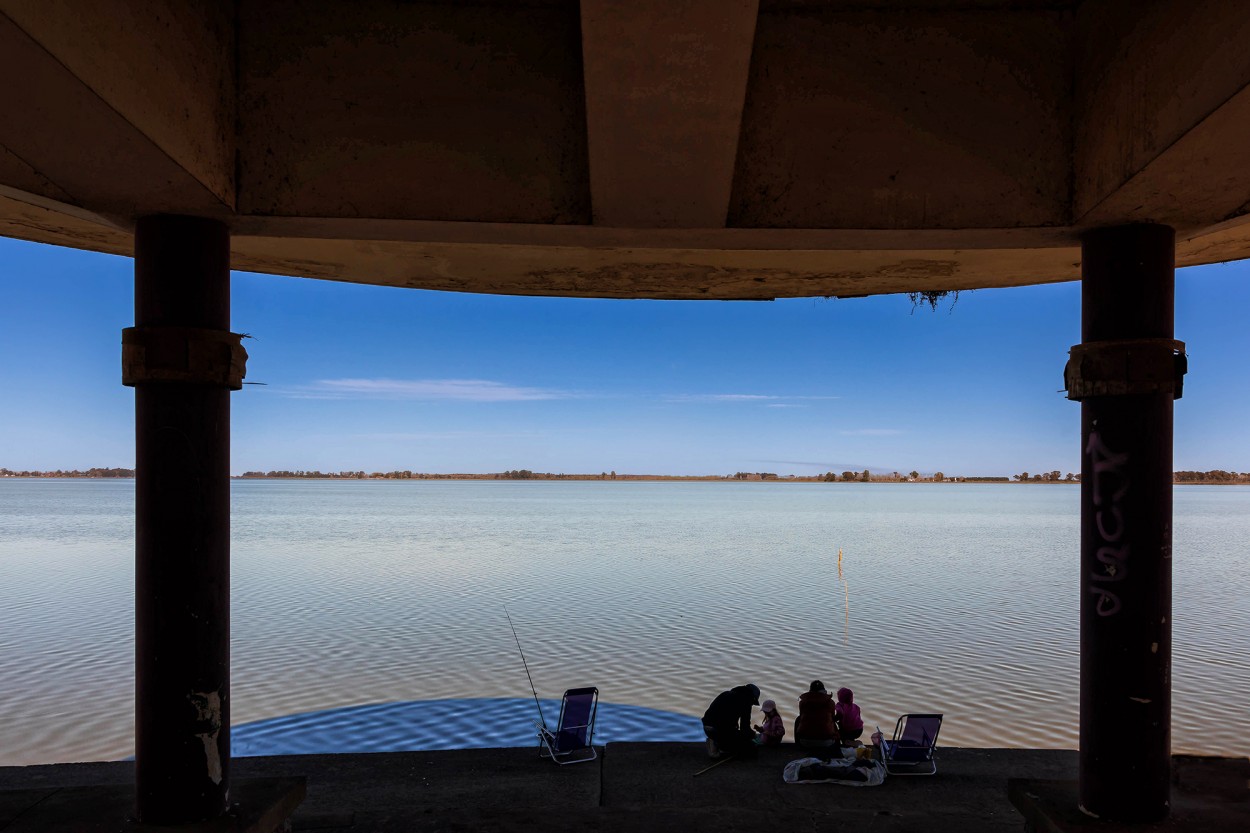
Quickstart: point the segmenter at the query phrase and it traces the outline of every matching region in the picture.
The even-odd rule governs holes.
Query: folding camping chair
[[[937,737],[943,718],[943,714],[905,714],[898,719],[892,740],[881,738],[882,759],[889,774],[916,774],[931,775],[936,773],[935,753]],[[880,728],[876,732],[881,735]]]
[[[563,696],[558,725],[554,732],[550,731],[543,721],[535,721],[540,744],[539,755],[549,755],[555,763],[563,765],[594,760],[597,754],[592,744],[592,737],[597,708],[598,690],[594,686],[567,690]]]

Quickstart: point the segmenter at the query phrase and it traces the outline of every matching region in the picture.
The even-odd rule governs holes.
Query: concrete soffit
[[[0,234],[125,254],[134,217],[163,211],[221,218],[232,226],[235,268],[318,278],[461,291],[625,297],[754,299],[1019,285],[1078,278],[1080,234],[1088,228],[1130,222],[1164,222],[1177,228],[1180,266],[1250,255],[1250,17],[1238,0],[1085,0],[1079,3],[793,2],[786,0],[594,0],[462,5],[361,0],[348,6],[315,0],[207,4],[186,0],[0,0],[0,72],[24,82],[0,88]]]

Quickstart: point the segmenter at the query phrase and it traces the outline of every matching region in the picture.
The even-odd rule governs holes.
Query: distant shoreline
[[[972,477],[954,476],[941,478],[876,475],[863,479],[862,473],[849,478],[826,475],[779,475],[767,473],[738,473],[734,475],[665,475],[605,473],[597,474],[564,474],[542,473],[520,470],[495,473],[424,473],[407,471],[322,473],[318,471],[247,472],[229,477],[233,480],[424,480],[506,481],[641,482],[748,482],[781,483],[911,483],[1049,485],[1080,485],[1080,475],[1071,475],[1072,479],[1041,476],[1030,477],[980,476]],[[135,473],[130,469],[106,469],[38,471],[34,470],[16,471],[0,468],[0,478],[15,479],[134,479]],[[1250,472],[1174,472],[1173,485],[1250,485]]]

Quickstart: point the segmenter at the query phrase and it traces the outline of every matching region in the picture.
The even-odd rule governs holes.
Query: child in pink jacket
[[[783,721],[776,708],[775,701],[768,699],[761,704],[761,709],[763,713],[763,723],[752,726],[759,734],[754,741],[758,744],[767,745],[775,745],[780,744],[785,733]]]
[[[834,710],[839,735],[843,746],[849,746],[860,737],[863,731],[863,723],[859,707],[853,703],[853,692],[848,688],[840,688],[837,693],[837,703]]]

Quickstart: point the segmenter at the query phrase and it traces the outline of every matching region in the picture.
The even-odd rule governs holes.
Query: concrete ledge
[[[282,828],[305,796],[305,782],[301,777],[237,779],[231,786],[231,809],[223,818],[193,824],[168,826],[138,823],[132,819],[135,797],[134,782],[0,791],[0,830],[4,833],[271,833]]]
[[[1170,818],[1151,824],[1117,823],[1088,816],[1078,808],[1078,785],[1076,779],[1031,779],[1013,778],[1008,781],[1008,798],[1024,817],[1027,830],[1037,833],[1072,833],[1079,831],[1106,833],[1149,830],[1168,831],[1219,831],[1250,830],[1250,763],[1249,759],[1193,756],[1173,756],[1171,810]]]
[[[593,762],[559,768],[529,748],[234,758],[231,766],[237,784],[247,778],[305,777],[308,797],[291,818],[293,830],[338,833],[477,830],[585,833],[646,830],[650,833],[703,833],[819,830],[891,833],[904,831],[1018,833],[1023,820],[1007,799],[1007,777],[1060,780],[1076,778],[1077,755],[1071,750],[976,749],[940,748],[937,776],[891,776],[882,787],[865,789],[833,785],[786,785],[780,775],[785,762],[808,755],[791,743],[762,750],[754,761],[732,761],[695,777],[709,763],[702,743],[612,743]],[[112,762],[0,768],[0,790],[16,790],[26,804],[45,799],[48,792],[74,786],[133,785],[133,762]],[[122,802],[112,820],[123,819],[130,807]]]

